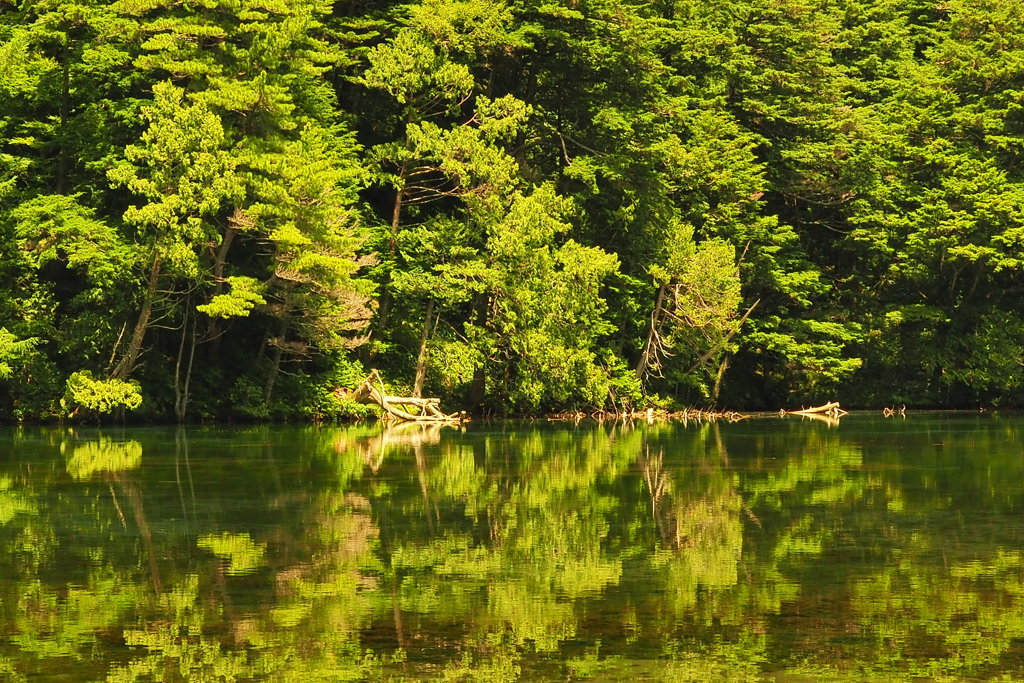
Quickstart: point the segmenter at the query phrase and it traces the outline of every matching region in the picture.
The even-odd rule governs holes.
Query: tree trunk
[[[224,287],[223,273],[227,254],[236,233],[235,229],[229,225],[226,229],[221,243],[214,256],[212,271],[214,286],[212,296],[216,296],[223,293]],[[213,352],[217,350],[221,321],[220,316],[210,316],[207,328],[207,336],[213,343]]]
[[[392,213],[390,238],[389,239],[389,254],[393,263],[397,256],[397,240],[400,224],[401,212],[404,199],[406,178],[408,174],[408,160],[403,160],[399,172],[398,186],[393,204]]]
[[[716,374],[715,380],[710,397],[712,406],[717,405],[721,386],[726,370],[728,369],[730,356],[727,352],[723,356]]]
[[[178,423],[184,422],[187,412],[187,407],[190,396],[190,382],[196,347],[196,333],[194,316],[190,316],[191,300],[186,310],[175,370],[175,412]],[[190,346],[183,386],[181,382],[181,368],[184,352],[186,334],[190,317],[192,321],[190,340]]]
[[[154,256],[145,297],[126,352],[114,369],[111,376],[116,379],[126,380],[134,369],[142,348],[146,331],[151,317],[161,270],[161,260],[159,256]]]
[[[653,358],[657,355],[656,345],[658,344],[658,329],[661,323],[662,310],[667,289],[667,285],[662,284],[659,288],[655,306],[651,314],[649,330],[644,348],[635,370],[637,377],[642,383],[649,372]]]
[[[407,160],[403,160],[399,170],[397,187],[392,209],[389,240],[389,255],[393,267],[397,259],[397,242],[405,193],[405,183],[409,170]],[[381,289],[374,324],[367,341],[372,342],[388,325],[393,299],[387,281]],[[359,355],[361,360],[365,363],[369,363],[374,359],[373,343],[366,343],[360,348]],[[408,138],[405,144],[408,148]]]
[[[264,388],[264,403],[269,408],[270,403],[276,378],[279,372],[283,355],[283,345],[287,331],[288,326],[286,321],[282,320],[281,325],[280,332],[278,336],[278,342],[274,347],[272,363]]]
[[[785,411],[789,413],[803,415],[826,414],[831,415],[846,414],[847,411],[842,410],[838,402],[829,402],[820,406],[793,411]]]
[[[403,161],[399,174],[399,185],[393,202],[389,241],[389,256],[393,265],[397,259],[397,239],[400,225],[401,213],[405,195],[404,186],[406,176],[408,172],[407,162]],[[383,330],[388,324],[390,311],[392,304],[392,298],[389,288],[385,285],[380,292],[376,330]]]
[[[421,396],[426,374],[426,363],[428,355],[428,343],[432,326],[431,321],[434,304],[434,300],[430,299],[427,304],[424,323],[422,332],[416,366],[415,378],[413,392],[413,397],[419,397]]]
[[[478,410],[483,406],[486,392],[486,359],[475,368],[469,394],[469,404],[471,410]],[[487,294],[478,294],[476,298],[475,307],[476,312],[474,324],[479,327],[483,327],[487,324],[488,298]]]

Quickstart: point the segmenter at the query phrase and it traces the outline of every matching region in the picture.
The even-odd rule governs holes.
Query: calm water
[[[711,425],[474,425],[465,430],[351,428],[131,429],[6,429],[0,435],[0,681],[449,680],[838,680],[1024,678],[1024,417],[912,414],[905,420],[852,415],[836,426],[790,417]]]

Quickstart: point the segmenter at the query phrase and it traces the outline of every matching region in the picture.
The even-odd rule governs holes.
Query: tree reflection
[[[768,671],[813,678],[976,677],[1024,675],[1024,542],[1015,519],[1024,500],[1024,475],[1016,423],[922,420],[915,429],[847,418],[841,427],[785,421],[722,425],[506,426],[477,430],[362,427],[128,432],[18,431],[0,467],[0,598],[7,640],[0,647],[0,675],[11,680],[44,680],[72,667],[80,680],[362,680],[373,678],[506,681],[532,679],[756,680]]]

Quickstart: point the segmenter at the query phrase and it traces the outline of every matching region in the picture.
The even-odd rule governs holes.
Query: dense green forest
[[[850,406],[1024,405],[1024,13],[1008,0],[662,0],[633,4],[609,0],[426,0],[411,4],[301,0],[0,0],[0,418],[28,419],[129,409],[141,419],[314,418],[359,412],[334,394],[377,368],[400,390],[441,396],[449,406],[501,414],[662,404],[773,408],[837,397]]]

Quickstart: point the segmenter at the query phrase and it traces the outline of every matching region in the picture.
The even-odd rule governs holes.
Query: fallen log
[[[797,414],[808,414],[827,413],[832,410],[839,407],[839,402],[830,402],[821,406],[793,411],[788,411]]]
[[[848,414],[848,411],[842,410],[838,402],[832,401],[821,406],[792,411],[784,411],[785,414],[793,414],[806,416],[817,415],[824,415],[829,417],[836,418]]]
[[[439,398],[404,397],[398,396],[386,395],[382,397],[390,403],[404,405],[410,405],[420,407],[435,406],[439,406],[440,402]]]
[[[464,412],[446,414],[440,411],[440,398],[427,398],[396,396],[388,395],[384,392],[383,381],[378,371],[374,369],[367,378],[351,392],[341,394],[347,399],[366,404],[375,404],[382,408],[387,414],[398,420],[414,422],[457,423],[468,420]],[[419,408],[422,412],[416,413],[410,412],[409,407]]]

